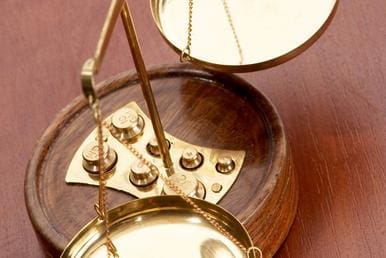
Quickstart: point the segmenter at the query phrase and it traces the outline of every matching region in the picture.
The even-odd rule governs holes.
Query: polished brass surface
[[[160,151],[158,145],[157,139],[154,137],[150,139],[148,144],[147,145],[147,150],[152,156],[159,157],[160,155]],[[170,150],[170,141],[167,139],[166,138],[167,145]]]
[[[191,34],[191,44],[189,51],[191,61],[208,68],[230,72],[245,72],[263,69],[277,65],[290,59],[307,49],[323,32],[331,20],[337,8],[338,0],[316,0],[312,1],[304,0],[258,0],[225,0],[219,1],[193,0],[192,32],[188,32],[190,14],[189,1],[159,0],[150,0],[154,19],[162,35],[173,48],[180,53],[186,48],[188,35]]]
[[[82,154],[83,160],[82,164],[84,169],[90,174],[94,176],[98,176],[100,171],[99,170],[99,163],[98,146],[98,142],[94,141],[93,141],[84,148]],[[104,166],[105,172],[109,172],[114,170],[113,169],[117,161],[117,155],[115,151],[109,147],[107,143],[105,143],[103,147],[103,151],[104,155],[103,154]]]
[[[171,184],[178,185],[179,189],[187,196],[189,197],[193,197],[201,199],[204,199],[206,191],[205,186],[190,173],[188,172],[179,172],[169,177],[168,180],[173,183]],[[163,188],[163,192],[162,193],[166,195],[177,195],[177,193],[171,188],[166,183]]]
[[[182,172],[186,172],[192,175],[201,183],[203,187],[199,188],[199,192],[202,197],[202,188],[207,189],[205,196],[205,200],[216,204],[229,190],[237,178],[241,170],[245,155],[245,151],[225,150],[207,148],[190,144],[176,138],[171,135],[165,134],[170,143],[170,151],[172,159],[175,163],[176,173]],[[104,130],[108,145],[117,152],[118,160],[115,169],[114,175],[107,180],[106,185],[111,188],[126,192],[136,197],[141,198],[152,196],[161,195],[163,188],[163,184],[162,180],[157,180],[148,187],[137,187],[129,180],[132,164],[139,159],[118,140],[114,138],[108,130]],[[140,153],[144,157],[157,167],[160,174],[166,176],[166,172],[160,157],[156,157],[150,154],[147,149],[147,145],[154,135],[150,120],[134,101],[124,106],[137,112],[144,120],[144,125],[143,134],[132,144]],[[80,183],[92,185],[98,185],[98,181],[94,180],[87,175],[82,165],[83,159],[82,152],[86,145],[95,140],[96,130],[93,130],[80,146],[76,152],[69,166],[65,180],[69,183]],[[186,170],[181,166],[179,161],[183,152],[188,148],[194,148],[202,154],[204,160],[201,166],[195,170]],[[227,174],[217,173],[216,166],[219,156],[230,156],[235,162],[235,168],[233,172]],[[210,191],[211,187],[213,183],[220,183],[224,188],[218,193]],[[112,114],[105,119],[105,122],[111,124]]]
[[[114,129],[119,135],[119,140],[127,140],[131,142],[135,141],[141,134],[142,136],[144,125],[144,119],[133,110],[128,108],[122,108],[114,113],[111,120],[111,123]]]
[[[106,173],[105,165],[105,149],[104,146],[109,144],[104,141],[102,118],[99,99],[97,98],[93,100],[90,96],[89,101],[90,107],[93,113],[94,121],[96,125],[97,138],[98,166],[98,184],[99,188],[98,195],[98,203],[94,204],[94,208],[98,216],[98,219],[103,223],[104,231],[103,229],[104,240],[105,238],[104,244],[107,249],[107,256],[110,257],[118,258],[115,246],[110,237],[109,218],[107,214],[107,200],[106,181],[109,175],[113,173]]]
[[[102,130],[102,140],[105,142],[107,142],[109,134],[109,133],[108,129],[104,128]],[[95,139],[95,141],[98,142],[98,137],[96,134]]]
[[[247,257],[244,251],[237,246],[209,223],[202,215],[198,213],[188,204],[178,196],[165,196],[161,197],[153,197],[132,201],[109,211],[111,235],[120,257],[137,257],[152,258],[156,257],[179,258],[229,258],[236,258]],[[105,247],[103,247],[103,226],[100,220],[94,219],[83,228],[71,241],[65,249],[61,257],[106,257]],[[237,219],[220,207],[207,202],[194,199],[195,203],[244,246],[253,246],[252,242],[245,229]]]
[[[138,160],[135,160],[131,166],[131,170],[129,176],[130,181],[135,185],[141,187],[147,186],[153,183],[157,180],[158,176],[158,172],[157,170],[153,170],[149,168],[142,162]]]
[[[222,185],[218,183],[215,183],[211,186],[211,190],[216,193],[219,193],[222,189]]]
[[[218,172],[223,173],[229,173],[233,171],[235,167],[235,163],[232,158],[232,157],[224,155],[221,156],[220,155],[217,161],[216,168]]]
[[[181,166],[185,169],[190,170],[194,170],[200,167],[203,163],[204,159],[201,153],[196,150],[198,149],[191,147],[187,147],[183,152],[180,161]]]
[[[96,211],[100,220],[103,224],[104,245],[106,245],[108,257],[111,255],[116,258],[118,257],[115,246],[110,237],[109,220],[107,213],[107,206],[106,208],[107,196],[106,187],[107,173],[105,176],[105,166],[104,151],[105,137],[102,124],[102,117],[99,99],[95,90],[95,76],[98,72],[114,27],[119,14],[122,13],[122,6],[125,0],[112,0],[102,30],[95,52],[94,57],[87,60],[82,67],[81,78],[82,89],[85,96],[89,103],[90,107],[93,112],[93,116],[97,127],[96,139],[98,143],[98,183],[99,187],[98,200],[98,204],[94,205]],[[115,155],[115,161],[116,159],[116,153]],[[110,176],[113,173],[109,173]]]

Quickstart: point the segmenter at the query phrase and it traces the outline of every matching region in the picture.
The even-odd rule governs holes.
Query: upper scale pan
[[[191,52],[192,62],[196,63],[207,68],[228,72],[249,72],[268,68],[285,62],[307,49],[325,30],[332,19],[337,7],[338,0],[200,0],[193,0],[192,31]],[[189,0],[151,0],[153,17],[161,33],[168,43],[179,53],[187,46],[187,32],[189,16]]]

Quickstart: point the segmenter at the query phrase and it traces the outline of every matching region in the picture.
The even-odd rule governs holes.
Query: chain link
[[[193,0],[189,0],[189,9],[188,7],[189,13],[187,33],[187,43],[186,47],[182,50],[181,54],[180,59],[181,62],[190,61],[191,59],[191,53],[192,31],[193,21],[192,23],[193,15]]]
[[[99,193],[98,204],[95,204],[94,207],[98,215],[99,219],[103,221],[105,233],[105,237],[106,241],[105,244],[107,248],[107,257],[111,257],[118,258],[119,256],[117,250],[112,241],[110,236],[109,221],[106,204],[107,197],[106,184],[104,156],[104,152],[103,129],[101,115],[99,100],[92,101],[90,97],[90,105],[92,109],[95,122],[97,126],[98,155],[99,177]]]
[[[232,18],[228,5],[227,0],[222,0],[222,1],[229,25],[230,25],[235,42],[238,49],[239,57],[240,58],[239,63],[240,65],[243,64],[243,54],[241,46],[236,31]]]
[[[189,0],[188,17],[187,39],[187,43],[185,48],[181,51],[180,60],[181,62],[190,61],[191,59],[192,34],[193,28],[193,0]],[[231,28],[232,34],[234,38],[238,51],[240,60],[239,61],[239,65],[243,64],[243,53],[240,42],[238,37],[228,5],[227,0],[222,0],[222,2],[227,18],[227,20]]]

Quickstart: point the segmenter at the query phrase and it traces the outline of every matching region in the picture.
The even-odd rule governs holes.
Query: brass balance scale
[[[26,182],[26,201],[31,220],[48,255],[69,257],[272,257],[286,237],[296,212],[297,200],[297,185],[282,123],[274,107],[263,95],[246,82],[229,73],[255,71],[278,65],[301,53],[319,37],[331,21],[337,6],[337,0],[254,1],[151,0],[153,18],[165,40],[179,53],[182,64],[146,70],[142,57],[129,7],[125,0],[112,0],[94,57],[86,61],[82,69],[82,88],[87,101],[80,97],[63,110],[43,136],[28,167]],[[94,76],[98,73],[114,27],[120,16],[123,23],[137,72],[118,75],[95,87]],[[93,185],[99,186],[98,202],[94,211],[88,203],[93,203],[95,192]],[[165,133],[159,113],[164,116],[164,124],[171,132]],[[76,233],[80,227],[96,215],[98,216]],[[149,116],[142,109],[146,104]],[[107,192],[106,187],[117,190]],[[110,204],[118,207],[109,210]]]

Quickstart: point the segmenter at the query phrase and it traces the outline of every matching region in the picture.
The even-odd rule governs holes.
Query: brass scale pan
[[[161,258],[176,257],[192,258],[201,257],[245,257],[240,248],[216,230],[199,214],[193,211],[190,206],[178,196],[159,196],[141,199],[130,202],[109,211],[111,223],[110,229],[114,243],[121,257]],[[61,257],[106,257],[106,249],[103,245],[104,238],[102,221],[95,219],[85,226],[81,231],[70,243]],[[213,216],[220,225],[239,240],[245,246],[252,246],[252,242],[245,229],[232,215],[221,208],[208,202],[200,200],[195,200],[203,210]]]
[[[274,0],[230,0],[226,1],[202,0],[194,0],[192,20],[193,27],[191,52],[190,53],[191,61],[207,68],[228,72],[246,72],[260,70],[280,64],[301,53],[317,40],[327,27],[335,13],[338,0]],[[215,229],[206,220],[179,197],[175,196],[159,196],[132,201],[109,211],[112,238],[122,257],[208,257],[245,257],[246,255],[241,249]],[[186,47],[189,12],[188,0],[151,0],[152,14],[160,32],[167,42],[179,53]],[[63,252],[62,257],[106,257],[106,251],[103,246],[103,227],[100,221],[94,219],[83,228],[72,240]],[[225,229],[239,240],[245,247],[254,246],[248,233],[238,220],[229,213],[218,206],[201,200],[195,200],[200,207],[214,218]],[[235,38],[239,41],[239,52]],[[224,1],[227,6],[225,10]]]

